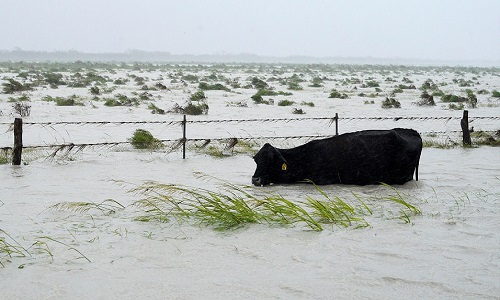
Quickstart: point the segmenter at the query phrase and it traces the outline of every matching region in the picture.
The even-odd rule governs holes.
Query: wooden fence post
[[[336,113],[335,116],[335,130],[337,137],[338,135],[338,113]]]
[[[23,146],[22,135],[22,118],[15,118],[14,123],[14,145],[12,157],[12,164],[15,165],[20,165],[21,163],[22,151]]]
[[[463,146],[470,146],[471,144],[471,140],[469,126],[468,114],[468,110],[464,110],[463,114],[463,118],[461,120],[461,126],[463,134]]]
[[[187,123],[186,119],[186,115],[183,115],[182,127],[183,133],[183,159],[187,158],[186,157],[186,123]]]

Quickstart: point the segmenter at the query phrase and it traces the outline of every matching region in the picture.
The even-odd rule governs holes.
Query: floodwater
[[[163,151],[143,152],[120,146],[112,148],[90,148],[49,159],[39,153],[25,153],[26,166],[0,165],[0,240],[19,252],[0,257],[0,291],[3,299],[318,299],[500,299],[500,149],[492,147],[439,149],[424,148],[419,169],[419,180],[395,187],[405,200],[419,207],[423,214],[410,216],[409,224],[398,218],[399,213],[383,203],[377,204],[373,217],[366,218],[371,226],[359,228],[324,225],[324,231],[316,232],[301,224],[285,227],[257,224],[231,230],[217,231],[210,227],[172,220],[168,222],[140,222],[133,219],[144,212],[131,204],[143,197],[128,190],[147,181],[176,184],[218,190],[217,180],[248,186],[256,165],[249,154],[217,158],[190,150],[184,161],[179,151],[168,153]],[[46,103],[35,103],[31,121],[68,120],[158,119],[143,108],[69,108],[63,113]],[[49,143],[70,141],[72,137],[89,142],[99,133],[99,140],[123,140],[130,136],[130,131],[118,133],[119,128],[77,126],[41,128],[27,125],[27,144],[37,145],[36,139],[54,138]],[[245,108],[228,108],[217,102],[210,118],[287,116],[288,108],[253,106]],[[388,195],[395,192],[386,186],[357,186],[331,185],[321,187],[326,194],[346,198],[353,197],[353,193],[364,199],[377,195]],[[111,198],[127,208],[110,213],[94,209],[84,212],[50,209],[54,205],[64,202],[101,202]],[[277,193],[289,199],[300,201],[309,195],[321,197],[312,185],[298,184],[256,188]],[[243,132],[274,134],[305,132],[303,126],[288,122],[282,129],[277,123],[269,127],[267,123],[257,128],[235,126]],[[441,109],[403,108],[401,114],[411,115],[411,109],[418,115],[457,115]],[[215,131],[203,127],[189,133],[205,137],[213,133],[223,136],[224,127]],[[478,108],[473,114],[498,115],[498,107]],[[379,108],[363,106],[365,116],[383,113]],[[353,110],[348,102],[334,107],[346,115]],[[324,116],[325,108],[319,103],[309,116]],[[368,123],[352,122],[340,128],[369,127]],[[12,132],[2,132],[1,141],[8,141]],[[421,130],[431,130],[433,125],[420,123]],[[229,97],[215,93],[208,98],[223,99]],[[307,100],[309,95],[298,93],[295,98]],[[216,179],[208,180],[199,173]],[[5,113],[1,121],[9,120]]]

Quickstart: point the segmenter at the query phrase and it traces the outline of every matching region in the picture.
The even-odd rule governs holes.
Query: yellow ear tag
[[[282,166],[282,170],[285,171],[287,170],[287,166],[286,163],[283,163]]]

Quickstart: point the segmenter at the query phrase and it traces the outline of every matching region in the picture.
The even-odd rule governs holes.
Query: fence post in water
[[[183,133],[183,139],[182,137],[183,145],[183,159],[187,158],[186,157],[186,123],[187,123],[186,119],[186,115],[183,115],[182,127]]]
[[[463,114],[463,118],[461,120],[461,126],[463,134],[463,146],[470,146],[471,144],[471,140],[469,126],[468,114],[468,110],[464,110]]]
[[[12,159],[12,164],[15,165],[20,165],[21,163],[22,150],[23,146],[22,137],[22,118],[15,118],[14,123],[14,145]]]
[[[335,132],[338,137],[338,113],[336,113],[335,116]]]

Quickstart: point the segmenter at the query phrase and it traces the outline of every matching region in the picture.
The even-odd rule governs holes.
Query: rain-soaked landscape
[[[384,65],[267,64],[212,64],[94,63],[80,61],[71,63],[0,63],[0,289],[4,299],[118,298],[219,299],[223,298],[332,299],[344,298],[473,299],[497,299],[500,295],[500,147],[500,68]],[[365,186],[296,184],[250,187],[255,165],[252,157],[266,141],[280,148],[294,147],[313,139],[366,129],[388,129],[397,127],[412,128],[421,133],[424,143],[419,169],[419,180],[396,186],[378,185]],[[11,165],[15,117],[23,120],[23,149],[21,166]],[[468,111],[472,145],[463,147],[460,123],[464,110]]]

